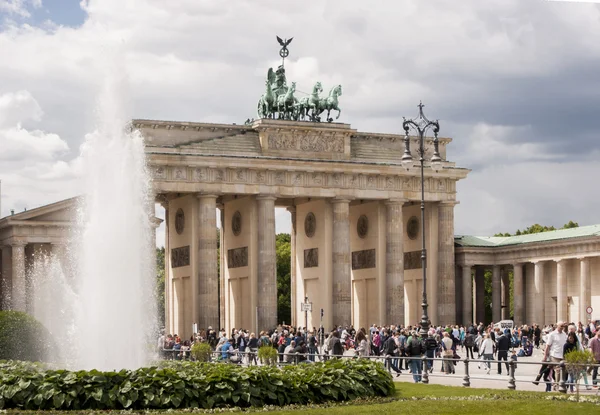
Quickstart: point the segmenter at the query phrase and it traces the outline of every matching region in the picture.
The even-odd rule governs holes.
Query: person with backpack
[[[435,337],[435,332],[430,331],[428,337],[424,340],[425,346],[425,351],[427,358],[427,369],[431,374],[433,371],[433,360],[435,356],[436,351],[439,346],[438,342]]]
[[[470,332],[466,334],[464,341],[464,346],[466,350],[466,357],[469,358],[469,352],[472,360],[473,358],[474,360],[473,348],[475,345],[475,335]]]
[[[385,355],[388,368],[388,370],[393,369],[396,373],[397,378],[402,373],[394,361],[393,357],[398,355],[396,354],[397,347],[397,340],[399,333],[396,331],[394,331],[393,335],[387,339],[383,345],[383,353],[381,353]]]
[[[334,356],[340,357],[342,356],[344,352],[344,348],[341,341],[339,332],[338,331],[334,331],[331,336],[332,338],[330,345],[331,345],[331,354]]]
[[[409,357],[411,357],[410,361],[411,373],[412,373],[414,382],[417,383],[421,381],[422,365],[422,356],[425,352],[425,345],[417,332],[413,332],[410,338],[407,343],[406,352]]]

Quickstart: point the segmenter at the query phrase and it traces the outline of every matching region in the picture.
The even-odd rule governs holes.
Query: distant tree
[[[291,238],[290,234],[284,233],[276,234],[276,248],[277,270],[277,287],[278,303],[277,307],[278,323],[286,322],[288,325],[291,321]]]
[[[544,232],[553,231],[557,229],[553,226],[543,226],[539,224],[534,224],[523,230],[517,230],[514,235],[516,236],[530,234],[540,233]],[[575,228],[579,227],[579,224],[570,220],[569,222],[563,225],[560,229],[568,229]],[[502,232],[494,235],[494,236],[507,237],[512,236],[509,232],[503,233]]]

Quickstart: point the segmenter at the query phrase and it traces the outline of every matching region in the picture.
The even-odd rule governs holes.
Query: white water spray
[[[151,217],[154,213],[154,204],[150,197],[150,181],[146,169],[143,138],[138,131],[127,131],[121,104],[118,99],[122,85],[109,78],[99,104],[99,127],[97,131],[87,136],[82,152],[84,169],[85,191],[79,211],[79,225],[77,266],[78,294],[82,312],[76,318],[79,348],[77,366],[84,369],[117,370],[124,368],[136,368],[146,365],[148,358],[148,347],[155,324],[154,301],[153,297],[154,259],[152,252],[156,242],[151,240]]]

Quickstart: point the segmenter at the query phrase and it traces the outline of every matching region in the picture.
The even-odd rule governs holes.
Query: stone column
[[[257,331],[273,329],[277,326],[277,282],[276,278],[275,219],[275,207],[274,203],[276,199],[274,196],[257,196],[258,227],[258,269],[257,288],[258,324]]]
[[[524,324],[524,295],[523,272],[523,264],[519,263],[513,265],[513,292],[514,310],[513,314],[514,320],[515,325],[520,325]]]
[[[510,318],[511,311],[510,306],[510,286],[509,273],[507,267],[503,266],[501,269],[501,289],[502,297],[501,301],[502,305],[501,314],[503,320]]]
[[[296,206],[292,206],[287,208],[291,215],[291,262],[290,266],[291,282],[291,320],[290,324],[293,326],[297,326],[297,318],[296,314],[297,302],[297,280],[296,282],[297,277],[296,262],[297,264],[296,251]]]
[[[454,318],[456,304],[454,295],[455,291],[454,272],[454,202],[449,203],[440,203],[438,211],[438,289],[438,314],[439,322],[432,322],[435,324],[451,324],[455,323]]]
[[[18,311],[27,312],[27,286],[25,260],[25,249],[26,243],[17,242],[11,244],[12,250],[12,309]]]
[[[473,313],[473,288],[472,273],[472,269],[471,265],[463,265],[462,268],[462,309],[463,307],[462,319],[463,323],[468,326],[474,322]]]
[[[484,301],[485,293],[485,266],[477,266],[475,273],[475,312],[476,316],[475,321],[477,325],[481,322],[485,323],[485,305]]]
[[[0,310],[10,310],[12,307],[12,251],[10,245],[5,245],[1,247],[2,251],[2,264],[0,286],[0,291],[2,294],[0,298]]]
[[[165,244],[164,242],[165,249],[164,264],[165,286],[165,328],[166,334],[173,333],[174,330],[172,318],[174,313],[172,311],[172,282],[170,276],[170,259],[169,228],[169,204],[166,196],[162,196],[161,203],[165,211]]]
[[[492,319],[494,323],[501,320],[501,293],[502,295],[501,286],[500,266],[494,265],[492,269]]]
[[[219,318],[219,328],[214,328],[217,333],[220,328],[224,328],[226,324],[225,305],[226,301],[225,300],[226,293],[225,284],[225,266],[224,259],[226,254],[225,250],[224,231],[224,205],[219,205],[220,219],[220,229],[219,236],[220,234],[219,249]]]
[[[579,307],[580,321],[585,324],[589,318],[586,310],[588,306],[591,306],[591,283],[590,262],[590,258],[580,258],[580,280]]]
[[[386,252],[385,313],[386,320],[380,324],[405,324],[404,293],[404,267],[403,260],[404,256],[403,241],[404,237],[403,226],[403,201],[395,200],[390,200],[386,202]]]
[[[216,195],[199,194],[198,197],[199,202],[198,206],[197,237],[198,248],[197,263],[197,272],[198,302],[196,321],[199,329],[206,329],[210,326],[214,328],[219,325],[218,294],[217,256],[216,225]]]
[[[567,312],[567,290],[566,267],[566,260],[556,260],[557,266],[557,321],[561,321],[566,322],[568,313]]]
[[[349,224],[349,200],[343,199],[334,199],[332,202],[333,211],[332,262],[332,312],[334,325],[349,325],[351,321],[351,254]]]
[[[544,278],[544,261],[539,261],[534,263],[534,295],[535,321],[533,323],[537,324],[541,326],[545,324],[545,314],[544,305],[545,301]]]

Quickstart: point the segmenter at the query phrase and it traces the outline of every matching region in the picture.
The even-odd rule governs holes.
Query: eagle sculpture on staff
[[[284,59],[289,55],[289,51],[287,47],[291,42],[293,39],[293,37],[288,40],[288,39],[283,40],[278,36],[276,36],[277,39],[279,43],[282,47],[279,52],[280,56]]]

